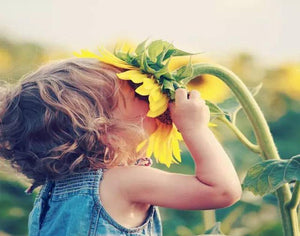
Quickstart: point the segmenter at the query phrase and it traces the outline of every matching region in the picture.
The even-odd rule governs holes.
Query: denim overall
[[[84,236],[117,235],[129,235],[133,236],[150,235],[156,236],[162,235],[162,227],[159,213],[157,205],[149,207],[148,215],[145,221],[141,226],[133,228],[127,228],[121,225],[114,220],[103,207],[99,194],[99,184],[103,177],[103,169],[98,169],[100,170],[73,174],[63,179],[54,181],[48,179],[42,187],[34,202],[34,206],[29,216],[29,236]]]

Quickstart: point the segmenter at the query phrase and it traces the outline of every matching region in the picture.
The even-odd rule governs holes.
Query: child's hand
[[[198,129],[202,127],[207,127],[210,118],[210,114],[208,106],[206,106],[205,101],[200,97],[200,93],[195,90],[190,91],[188,98],[187,90],[180,88],[175,91],[175,103],[170,103],[169,106],[171,117],[178,130],[182,133],[183,132],[188,132],[191,130]]]

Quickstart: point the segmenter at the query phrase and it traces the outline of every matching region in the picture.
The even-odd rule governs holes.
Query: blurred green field
[[[210,59],[229,68],[235,73],[251,88],[262,82],[263,86],[256,98],[266,117],[281,157],[286,159],[300,153],[299,143],[300,137],[300,108],[299,104],[300,98],[300,62],[288,62],[271,68],[256,60],[255,55],[250,55],[242,52],[231,56],[225,60],[214,58]],[[282,232],[279,212],[277,206],[277,201],[274,195],[270,194],[263,198],[256,196],[249,192],[244,192],[241,201],[230,207],[216,210],[216,220],[222,222],[221,227],[224,233],[229,235],[262,236],[281,236]],[[37,189],[32,196],[27,196],[23,191],[31,184],[27,179],[10,168],[9,164],[1,160],[0,165],[0,236],[9,235],[27,235],[27,221]],[[17,42],[4,37],[0,37],[0,79],[13,83],[17,81],[25,74],[37,68],[48,61],[72,56],[72,52],[68,52],[55,48],[49,48],[29,42]],[[170,209],[160,208],[163,223],[164,235],[168,236],[179,235],[187,236],[200,234],[204,232],[203,216],[201,211],[179,211]],[[212,128],[216,135],[223,144],[230,156],[242,182],[248,168],[260,160],[259,156],[252,153],[240,143],[227,127],[217,122],[217,127]],[[168,171],[189,174],[193,174],[194,168],[192,159],[182,146],[184,152],[181,165],[173,165],[169,168],[159,164],[153,166]],[[246,117],[241,111],[238,116],[238,125],[250,140],[254,142],[254,137]],[[213,85],[208,89],[213,89]]]

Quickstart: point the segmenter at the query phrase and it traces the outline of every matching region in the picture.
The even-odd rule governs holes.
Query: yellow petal
[[[164,142],[162,142],[162,146],[164,146],[164,151],[163,153],[164,157],[161,157],[161,158],[160,162],[165,164],[169,167],[171,163],[177,162],[173,159],[172,152],[172,145],[171,147],[170,143],[172,136],[172,126],[164,124],[164,136],[163,138]]]
[[[150,94],[151,90],[146,89],[142,84],[141,86],[140,86],[137,88],[135,90],[136,93],[142,95],[142,96],[146,96]]]
[[[157,162],[164,164],[168,167],[173,163],[177,163],[181,162],[179,143],[178,144],[179,140],[177,138],[179,132],[177,130],[174,124],[170,125],[165,124],[156,119],[157,127],[157,129],[152,134],[149,139],[149,145],[147,151],[147,156],[151,156],[152,153]]]
[[[155,81],[153,79],[149,78],[145,78],[143,81],[143,84],[136,89],[135,91],[139,94],[145,96],[149,95],[150,94],[152,89],[153,89],[154,86],[155,88]]]
[[[183,140],[183,138],[180,132],[179,132],[173,122],[173,125],[175,133],[175,137],[179,140]]]
[[[147,114],[148,117],[152,117],[153,118],[158,116],[162,114],[166,111],[168,107],[168,103],[165,104],[158,109],[154,110],[152,110],[150,109]]]
[[[156,87],[153,89],[152,89],[149,97],[149,101],[157,101],[163,98],[164,97],[162,92],[161,91],[160,87],[158,87],[160,86]]]
[[[95,58],[99,60],[102,58],[98,55],[87,50],[83,49],[79,52],[81,53],[74,52],[73,54],[78,57],[81,58]]]
[[[168,105],[168,100],[167,96],[162,96],[159,100],[155,101],[154,102],[152,98],[151,100],[151,93],[148,100],[149,100],[149,105],[150,109],[154,111],[155,110],[159,109],[160,107]]]
[[[138,145],[136,148],[136,152],[140,152],[141,150],[146,144],[148,140],[147,139],[143,141],[139,144]]]
[[[102,47],[103,48],[98,48],[99,51],[101,55],[100,55],[98,59],[103,62],[108,64],[113,65],[120,68],[129,69],[137,69],[137,68],[120,59],[110,52],[104,48]]]
[[[166,153],[165,151],[166,158],[166,162],[167,166],[171,166],[169,165],[173,163],[177,163],[177,161],[173,158],[172,151],[172,141],[173,137],[172,132],[173,134],[172,130],[172,126],[168,125],[165,126],[167,126],[167,130],[165,132],[167,133],[167,137],[166,135],[165,139]]]
[[[169,100],[166,94],[164,94],[161,92],[159,87],[158,87],[154,89],[152,89],[150,94],[149,97],[149,107],[150,109],[147,115],[147,116],[154,117],[155,117],[161,114],[167,110],[168,106],[168,102]]]
[[[158,85],[157,83],[156,83],[154,78],[152,77],[150,78],[148,78],[144,80],[143,85],[146,89],[152,89],[159,86]]]
[[[120,42],[117,42],[115,49],[116,51],[120,51],[124,53],[128,53],[126,52],[133,53],[135,50],[135,46],[133,46],[133,44],[127,41],[128,42],[124,42],[118,41]]]
[[[130,80],[134,82],[135,83],[142,83],[147,76],[146,74],[142,74],[139,70],[129,70],[121,73],[117,73],[118,78],[125,80]]]
[[[180,162],[181,162],[181,160],[180,149],[178,140],[176,136],[176,132],[175,134],[176,130],[174,133],[174,129],[173,131],[172,144],[172,150],[175,158]]]
[[[163,135],[162,130],[162,126],[161,126],[155,131],[154,136],[154,142],[153,153],[156,160],[157,161],[159,160],[161,144],[161,140],[164,140],[162,139]]]

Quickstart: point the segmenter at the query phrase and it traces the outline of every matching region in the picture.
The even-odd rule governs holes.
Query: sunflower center
[[[164,113],[157,117],[157,119],[161,121],[163,123],[168,125],[172,125],[172,120],[171,118],[169,109],[167,109]]]
[[[193,79],[189,82],[189,84],[195,86],[199,86],[205,83],[205,80],[203,75],[199,75],[201,76],[198,76]]]

